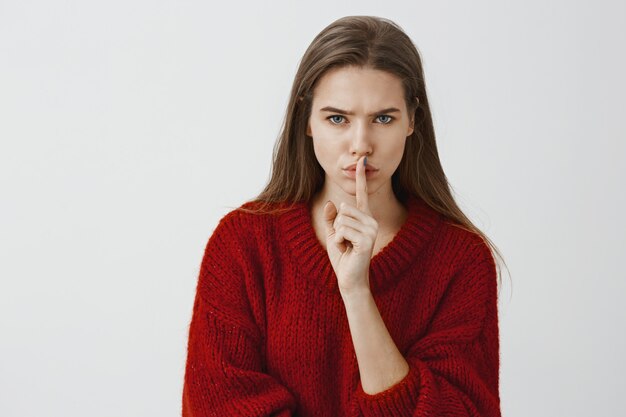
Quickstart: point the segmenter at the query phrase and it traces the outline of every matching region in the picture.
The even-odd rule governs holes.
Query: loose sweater
[[[371,258],[369,281],[373,297],[391,337],[409,365],[409,372],[403,379],[384,391],[370,395],[363,390],[346,312],[338,286],[337,279],[325,249],[316,236],[308,203],[299,201],[292,210],[279,214],[255,214],[232,210],[221,218],[206,245],[200,266],[189,333],[182,399],[182,416],[313,416],[318,417],[449,416],[500,417],[499,374],[499,341],[496,267],[489,247],[478,235],[456,226],[415,195],[407,199],[408,217],[391,241]],[[255,202],[246,202],[241,207],[252,208]]]

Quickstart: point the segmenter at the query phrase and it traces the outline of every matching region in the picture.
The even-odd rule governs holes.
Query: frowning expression
[[[369,193],[375,192],[381,186],[391,186],[391,177],[397,168],[402,158],[407,137],[413,133],[413,120],[409,118],[404,97],[404,92],[401,80],[394,75],[385,71],[352,66],[330,69],[318,82],[313,91],[313,99],[311,113],[307,127],[307,135],[312,137],[316,157],[325,172],[327,185],[336,186],[351,194],[355,193],[355,175],[349,169],[363,154],[368,156],[367,165],[370,170],[367,174]]]

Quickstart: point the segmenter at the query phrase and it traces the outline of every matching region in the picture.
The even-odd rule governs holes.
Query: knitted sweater
[[[389,333],[409,364],[409,373],[399,382],[382,392],[370,396],[361,386],[358,366],[345,309],[328,255],[315,234],[308,204],[300,201],[295,209],[278,215],[245,213],[234,210],[222,217],[207,243],[201,263],[190,325],[182,400],[182,416],[313,416],[317,417],[450,416],[500,416],[499,375],[499,340],[496,272],[494,260],[488,247],[478,236],[453,225],[420,198],[411,196],[407,202],[408,218],[393,239],[370,260],[370,289]],[[246,202],[242,207],[252,207],[253,202]]]

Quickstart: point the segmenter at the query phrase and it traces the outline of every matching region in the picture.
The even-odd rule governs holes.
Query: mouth
[[[347,177],[351,179],[356,179],[356,169],[343,169],[343,171],[346,176]],[[373,177],[377,174],[378,170],[376,169],[368,169],[370,170],[366,170],[365,174],[367,178],[369,178]]]
[[[374,165],[369,164],[365,166],[366,170],[366,174],[368,172],[373,172],[378,171],[378,167],[377,169]],[[353,164],[345,168],[342,169],[345,171],[352,171],[356,172],[356,164]]]

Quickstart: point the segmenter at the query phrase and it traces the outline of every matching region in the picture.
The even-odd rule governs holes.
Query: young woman
[[[283,131],[275,149],[271,180],[259,196],[223,216],[209,240],[202,259],[190,328],[182,407],[182,416],[500,416],[499,376],[498,277],[492,251],[499,253],[487,237],[472,224],[455,203],[440,163],[419,54],[409,37],[393,22],[378,17],[354,16],[339,19],[324,29],[313,41],[301,61],[292,89]]]

